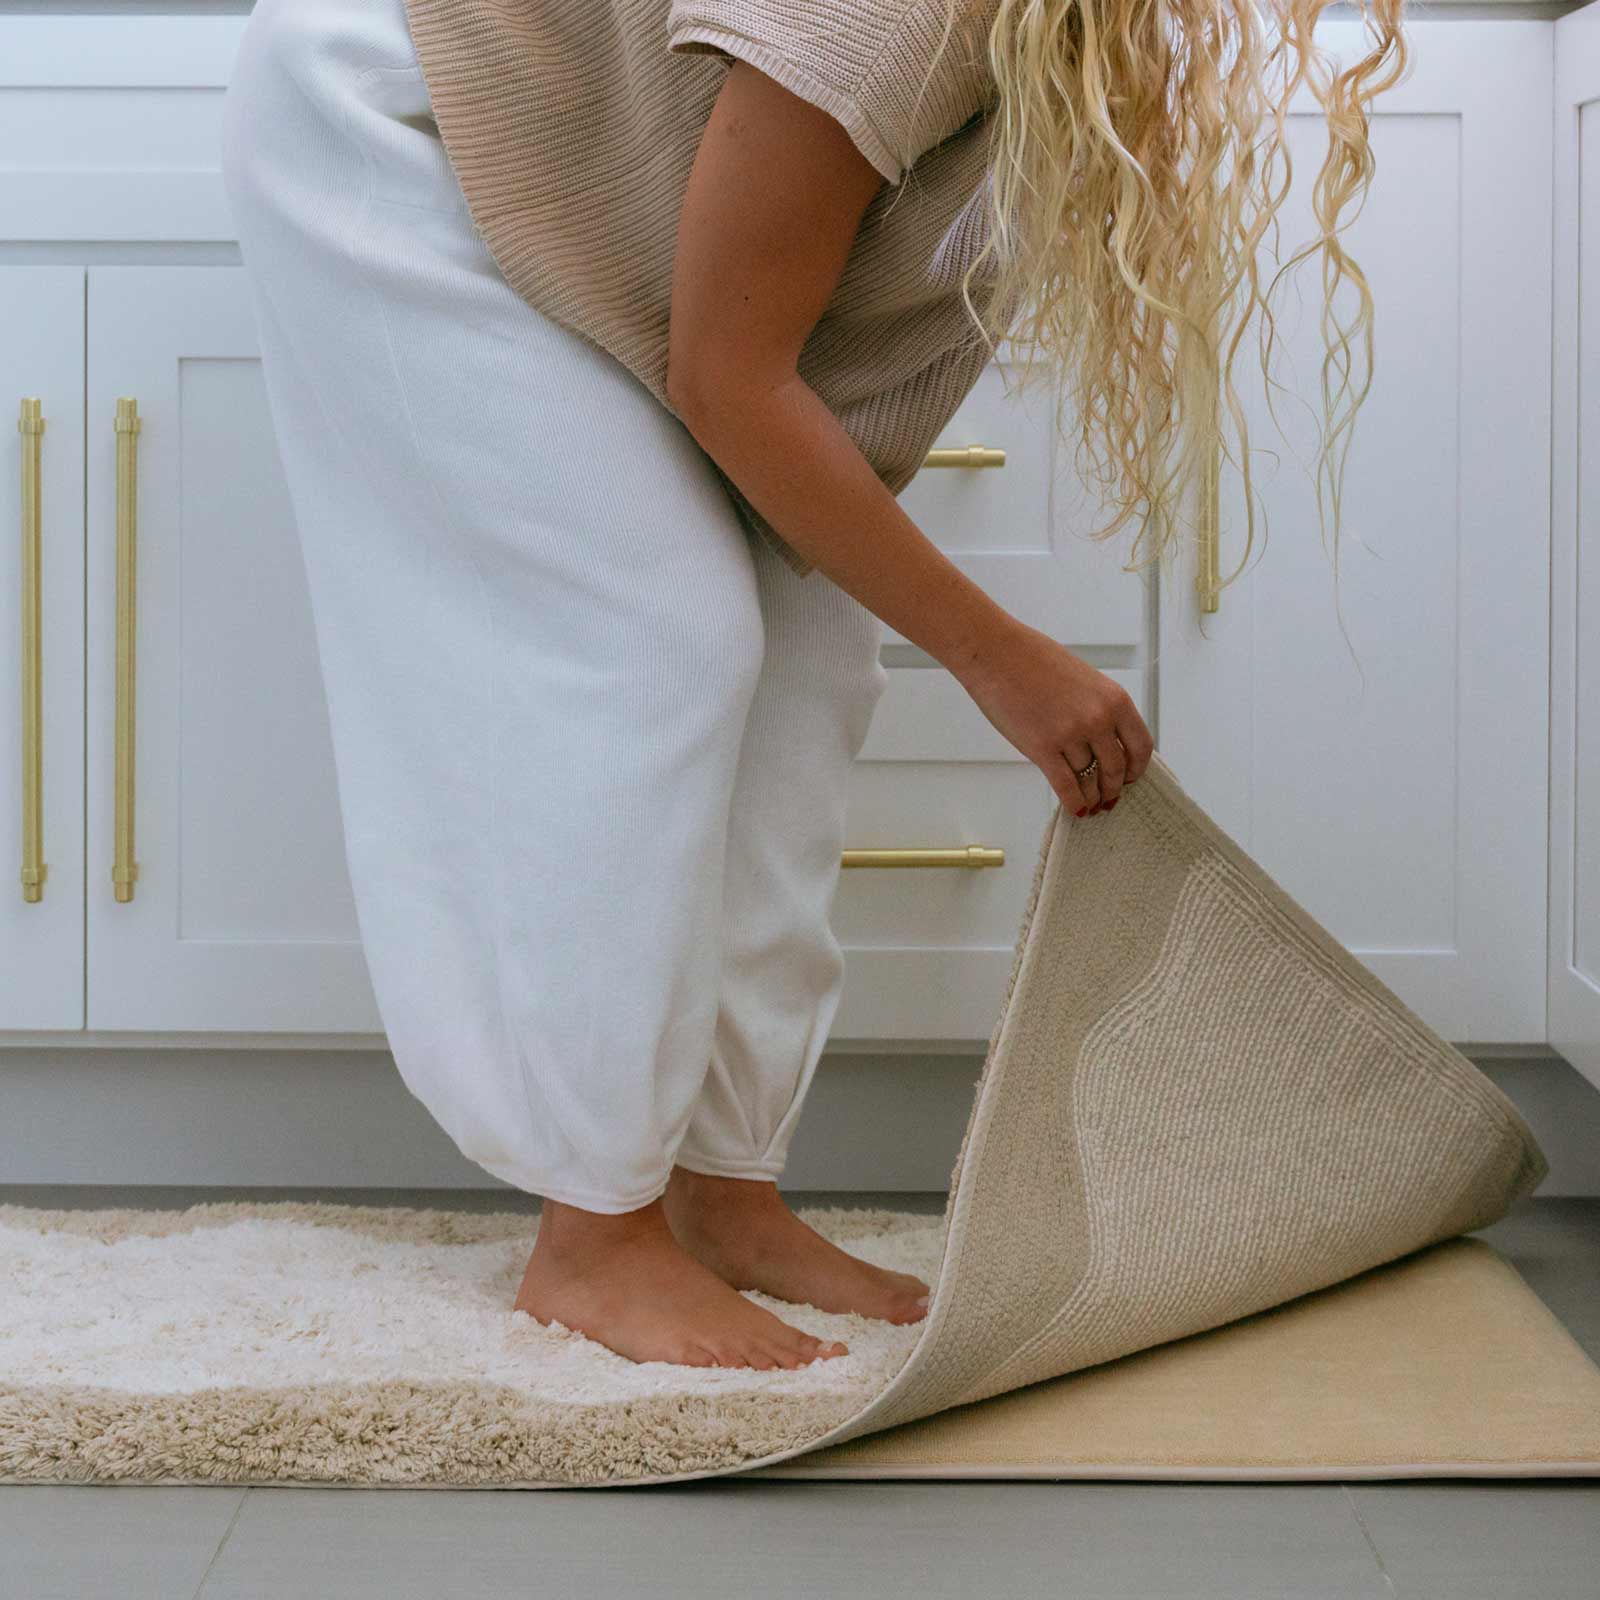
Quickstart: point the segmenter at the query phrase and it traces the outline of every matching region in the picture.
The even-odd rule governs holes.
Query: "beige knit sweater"
[[[671,284],[679,213],[698,142],[733,57],[743,58],[837,119],[887,181],[867,209],[837,290],[800,354],[799,372],[841,423],[891,492],[903,490],[982,370],[988,353],[959,297],[961,276],[986,238],[987,121],[997,94],[982,48],[997,0],[963,0],[945,48],[938,50],[948,0],[406,0],[409,23],[448,157],[481,237],[510,284],[528,303],[616,356],[671,410],[665,393]],[[742,516],[799,574],[812,570],[716,468]],[[913,103],[923,76],[938,61],[913,127]]]

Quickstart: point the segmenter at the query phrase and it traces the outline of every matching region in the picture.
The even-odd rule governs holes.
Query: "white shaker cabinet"
[[[1162,751],[1200,802],[1297,898],[1433,1026],[1457,1043],[1545,1041],[1549,616],[1551,31],[1549,23],[1490,20],[1415,24],[1415,72],[1377,103],[1371,125],[1377,172],[1366,207],[1345,236],[1376,297],[1375,376],[1350,449],[1340,566],[1340,617],[1308,479],[1267,415],[1252,351],[1240,363],[1269,534],[1211,614],[1200,607],[1193,565],[1162,591],[1159,672]],[[1279,377],[1315,404],[1320,365],[1320,275],[1313,263],[1281,299]],[[1298,184],[1286,208],[1285,245],[1310,236],[1309,184],[1327,140],[1310,97],[1289,123]],[[1220,507],[1220,571],[1231,573],[1244,551],[1243,502],[1230,469]],[[1312,435],[1303,406],[1285,397],[1278,402],[1292,448],[1309,458]],[[1359,24],[1326,27],[1334,48],[1350,53]]]
[[[30,873],[29,769],[41,769],[44,883],[32,891],[15,876],[0,919],[0,1028],[10,1035],[376,1030],[345,874],[329,743],[299,557],[265,404],[243,268],[199,263],[236,256],[217,163],[218,112],[244,19],[235,16],[0,16],[0,121],[11,133],[0,181],[0,393],[13,416],[39,400],[40,716],[32,716],[33,648],[6,606],[0,646],[26,691],[6,698],[0,747],[0,836]],[[28,436],[19,433],[0,470],[13,508],[33,467]],[[25,506],[5,566],[26,591],[32,515]],[[80,254],[82,263],[50,266],[9,264],[20,258]]]
[[[243,275],[238,267],[95,267],[0,267],[6,317],[0,325],[0,363],[19,422],[17,448],[6,452],[7,504],[20,507],[12,565],[22,603],[5,607],[0,644],[23,686],[19,718],[0,755],[0,813],[20,867],[0,913],[0,1025],[8,1030],[303,1031],[376,1029],[344,866],[329,739],[300,561],[266,409]]]
[[[0,118],[28,131],[0,176],[0,372],[10,412],[38,397],[47,431],[18,434],[0,477],[17,508],[24,473],[39,486],[38,646],[14,603],[0,615],[0,652],[40,694],[0,700],[0,836],[19,855],[0,923],[0,1036],[379,1036],[343,861],[337,789],[303,572],[216,163],[216,120],[242,16],[0,16]],[[1304,486],[1280,472],[1268,562],[1197,626],[1193,592],[1120,571],[1130,537],[1102,546],[1048,426],[1049,395],[1011,396],[991,366],[937,443],[942,452],[901,497],[918,524],[1003,603],[1119,679],[1135,697],[1179,776],[1298,897],[1453,1040],[1544,1037],[1549,511],[1550,25],[1465,21],[1417,24],[1418,76],[1377,117],[1378,184],[1351,240],[1379,296],[1379,372],[1352,463],[1344,606],[1370,679],[1364,701],[1340,644]],[[1052,792],[1041,775],[999,736],[946,671],[891,634],[884,655],[892,676],[850,786],[846,860],[833,915],[848,963],[834,1040],[980,1048],[995,1021]],[[38,900],[25,887],[29,817],[39,820],[48,875]],[[1309,174],[1321,138],[1311,118],[1296,121],[1297,172]],[[24,516],[4,561],[20,583],[30,539]],[[44,244],[58,261],[91,244],[69,265],[17,265]],[[1306,328],[1289,336],[1305,377]]]

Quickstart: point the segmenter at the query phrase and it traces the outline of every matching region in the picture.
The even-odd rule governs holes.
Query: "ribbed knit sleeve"
[[[968,0],[670,0],[666,49],[679,53],[707,53],[744,60],[838,121],[865,158],[893,184],[919,156],[957,131],[992,100],[994,89],[981,32],[972,24]],[[947,15],[953,10],[947,39],[943,38]]]

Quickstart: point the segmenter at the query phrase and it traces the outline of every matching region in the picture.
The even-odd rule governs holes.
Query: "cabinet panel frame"
[[[1549,1043],[1600,1087],[1600,851],[1600,439],[1600,170],[1600,0],[1555,23],[1555,155],[1552,508],[1551,757],[1549,955]]]

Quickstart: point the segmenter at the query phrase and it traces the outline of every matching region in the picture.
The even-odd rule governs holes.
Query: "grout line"
[[[241,1491],[229,1523],[221,1536],[190,1600],[199,1600],[220,1557],[233,1531],[250,1492],[250,1488],[246,1486]]]
[[[1388,1572],[1380,1552],[1359,1510],[1348,1483],[1341,1483],[1340,1487],[1346,1499],[1347,1504],[1356,1522],[1371,1553],[1387,1592],[1391,1595],[1397,1593],[1394,1583]]]

